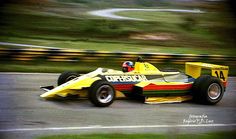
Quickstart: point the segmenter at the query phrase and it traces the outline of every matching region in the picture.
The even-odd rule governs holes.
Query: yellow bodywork
[[[136,62],[134,68],[134,70],[128,73],[131,74],[138,74],[153,75],[151,74],[160,75],[172,75],[180,72],[163,72],[158,69],[153,65],[149,63],[145,62]]]
[[[146,97],[145,99],[145,103],[148,104],[154,104],[169,103],[175,103],[180,102],[187,101],[192,99],[192,96],[187,95],[185,96],[175,96],[159,97]]]
[[[87,98],[88,96],[88,88],[96,81],[102,79],[99,77],[95,77],[99,74],[98,73],[102,72],[103,69],[102,68],[98,68],[98,69],[90,73],[83,75],[65,83],[41,95],[40,96],[40,97],[45,98],[52,98],[56,96],[65,97],[69,95],[77,95],[82,98]],[[116,91],[116,96],[117,98],[121,98],[125,97],[120,91]],[[108,75],[112,73],[123,73],[123,72],[112,70],[107,70],[106,72]]]
[[[99,68],[98,69],[94,71],[76,78],[65,83],[45,93],[41,95],[40,96],[40,97],[45,98],[51,98],[57,96],[65,97],[69,94],[74,95],[80,94],[82,96],[87,96],[87,91],[83,89],[85,89],[91,86],[93,82],[97,81],[102,79],[98,77],[96,77],[98,72],[101,72],[102,70],[103,69]]]
[[[206,69],[211,70],[211,75],[215,77],[219,78],[224,82],[226,82],[228,78],[228,75],[229,67],[227,66],[218,65],[205,63],[199,62],[186,62],[185,65],[185,73],[188,75],[192,76],[193,78],[197,78],[201,75],[202,71],[202,69]]]
[[[133,73],[146,74],[154,74],[152,73],[158,74],[159,72],[159,74],[163,73],[156,68],[156,67],[149,63],[145,62],[136,62],[134,68],[133,72],[132,70]]]
[[[162,75],[163,77],[166,75],[174,75],[180,73],[178,72],[163,72],[161,71],[151,64],[146,62],[136,62],[135,65],[134,70],[130,72],[126,72],[126,73],[119,71],[110,69],[106,69],[98,68],[98,69],[94,71],[76,78],[61,85],[41,95],[40,97],[45,98],[51,98],[57,96],[65,97],[69,95],[69,94],[74,95],[78,95],[81,97],[87,97],[88,95],[88,89],[94,82],[98,80],[103,80],[99,77],[97,77],[98,74],[105,75],[139,75]],[[226,82],[228,78],[228,72],[229,68],[228,66],[224,66],[212,64],[203,63],[199,62],[186,62],[185,66],[185,70],[186,74],[192,76],[193,78],[197,78],[201,75],[202,71],[202,69],[210,69],[211,71],[211,75],[219,78],[224,82]],[[180,102],[192,99],[192,97],[190,96],[180,96],[172,97],[174,96],[170,97],[150,97],[146,98],[145,103],[152,104],[161,103],[165,103]],[[157,83],[152,81],[146,80],[148,81],[142,81],[135,85],[135,86],[144,87],[151,83],[155,84]],[[125,97],[122,92],[116,90],[116,96],[117,98],[121,98]],[[158,84],[181,84],[178,82],[179,83],[171,82],[158,82]]]
[[[80,89],[80,95],[81,93],[82,97],[86,96],[86,90],[82,90],[83,89],[90,87],[93,82],[97,80],[101,80],[100,79],[99,77],[92,78],[88,78],[78,77],[79,79],[76,78],[57,87],[41,95],[40,97],[45,98],[50,98],[55,96],[56,95],[63,97],[65,97],[69,94],[74,95],[78,94],[78,93]]]

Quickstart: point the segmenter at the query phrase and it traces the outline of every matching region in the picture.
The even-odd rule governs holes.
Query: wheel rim
[[[209,98],[214,100],[219,98],[219,97],[221,94],[221,88],[219,84],[215,83],[214,83],[210,85],[208,89],[208,94]]]
[[[96,94],[97,94],[97,98],[99,102],[104,103],[108,103],[113,99],[114,95],[112,87],[108,85],[101,85],[103,86],[99,87]]]

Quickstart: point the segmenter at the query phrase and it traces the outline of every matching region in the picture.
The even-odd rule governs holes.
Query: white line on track
[[[106,126],[96,125],[92,126],[78,127],[58,127],[40,128],[22,128],[4,129],[0,129],[0,132],[15,132],[32,131],[52,131],[69,130],[86,130],[103,129],[137,129],[142,128],[140,129],[151,128],[178,128],[195,127],[229,127],[236,126],[236,123],[231,123],[233,124],[195,124],[171,125],[139,125],[121,126]]]
[[[6,42],[0,42],[0,45],[14,46],[21,47],[25,47],[36,48],[40,48],[53,49],[60,49],[62,48],[53,47],[43,46],[37,45],[23,44],[14,43]]]
[[[88,12],[88,14],[96,16],[104,17],[113,19],[128,20],[143,20],[145,19],[133,18],[127,17],[116,15],[115,14],[116,12],[129,11],[138,11],[155,12],[172,12],[189,13],[204,13],[204,12],[198,9],[189,10],[179,9],[143,9],[127,8],[110,8],[112,9],[107,9],[92,11]]]
[[[58,75],[61,73],[31,73],[17,72],[0,72],[0,75]]]

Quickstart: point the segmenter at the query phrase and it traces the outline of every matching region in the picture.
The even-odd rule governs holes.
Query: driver
[[[129,72],[134,70],[134,66],[133,62],[129,61],[125,61],[122,65],[122,71],[125,72]]]

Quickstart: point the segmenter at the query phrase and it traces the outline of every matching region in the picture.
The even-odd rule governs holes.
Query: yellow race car
[[[83,98],[88,98],[95,106],[104,107],[111,105],[115,99],[120,97],[143,98],[147,104],[165,103],[180,102],[192,99],[199,103],[208,104],[216,104],[222,99],[227,83],[229,67],[219,65],[196,62],[186,62],[185,67],[185,73],[175,70],[161,71],[151,64],[140,59],[132,66],[130,71],[125,70],[121,71],[103,68],[99,68],[87,74],[81,75],[74,72],[63,72],[58,79],[58,87],[54,88],[53,86],[40,87],[47,92],[39,96],[46,99],[59,96],[62,97],[66,97],[71,95]],[[203,69],[210,70],[210,75],[201,75]]]

